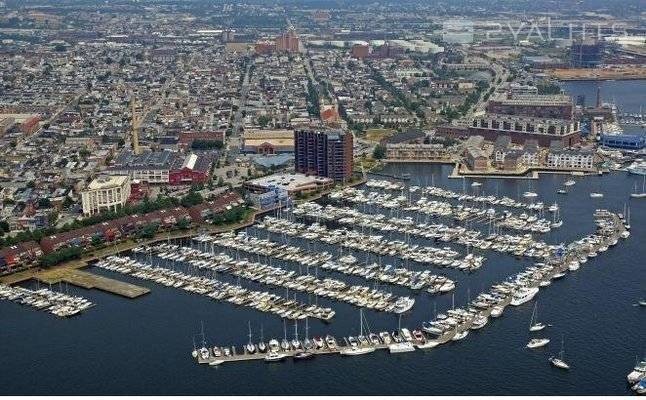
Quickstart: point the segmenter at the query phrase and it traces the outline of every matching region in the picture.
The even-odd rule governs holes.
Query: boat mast
[[[253,343],[252,342],[252,337],[250,321],[248,321],[248,325],[249,333],[248,335],[249,339],[249,344]]]
[[[287,341],[286,336],[287,338],[286,333],[286,321],[287,320],[283,319],[284,331],[284,340]]]

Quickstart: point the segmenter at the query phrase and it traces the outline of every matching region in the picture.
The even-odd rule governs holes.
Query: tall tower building
[[[345,182],[351,178],[353,167],[353,138],[352,133],[338,130],[299,129],[295,131],[294,135],[295,145],[295,168],[296,172],[321,176],[328,177],[338,182]]]

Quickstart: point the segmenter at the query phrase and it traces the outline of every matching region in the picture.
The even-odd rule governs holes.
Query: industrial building
[[[154,184],[187,185],[207,182],[210,170],[215,154],[206,152],[198,154],[192,153],[185,155],[169,151],[143,151],[140,155],[126,149],[120,154],[107,172],[111,175],[128,175],[131,179]]]

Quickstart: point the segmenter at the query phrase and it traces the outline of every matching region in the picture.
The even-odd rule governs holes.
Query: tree
[[[374,149],[372,155],[374,159],[380,160],[384,158],[385,158],[386,152],[386,150],[384,146],[382,145],[377,145]]]
[[[258,117],[258,124],[262,127],[266,127],[271,120],[270,116],[262,115]]]

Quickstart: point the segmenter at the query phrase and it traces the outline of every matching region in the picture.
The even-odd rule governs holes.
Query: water
[[[585,105],[589,107],[596,106],[597,87],[601,89],[601,96],[602,102],[607,102],[617,104],[620,113],[646,113],[646,97],[644,94],[646,91],[646,80],[617,80],[615,81],[571,81],[561,82],[561,86],[567,94],[571,95],[575,99],[581,95],[585,96]],[[637,126],[623,125],[625,133],[644,133],[644,129]]]
[[[531,187],[547,205],[558,200],[565,225],[555,232],[543,236],[549,243],[567,242],[590,232],[594,228],[592,213],[599,207],[620,210],[626,202],[631,206],[632,236],[537,294],[541,320],[554,325],[543,332],[553,340],[547,348],[531,351],[525,350],[532,304],[507,308],[502,318],[492,320],[480,332],[471,332],[465,340],[430,350],[392,356],[383,350],[361,357],[320,356],[310,361],[295,363],[291,360],[273,365],[257,362],[225,364],[215,369],[196,365],[190,355],[195,339],[199,344],[200,321],[204,321],[208,345],[242,345],[247,342],[247,322],[251,321],[255,341],[263,324],[265,340],[283,337],[283,324],[276,316],[213,301],[207,298],[100,270],[94,271],[151,288],[151,294],[133,301],[93,290],[68,289],[93,301],[98,305],[78,317],[64,320],[5,301],[0,301],[2,357],[0,394],[435,394],[546,394],[629,394],[625,376],[631,370],[636,356],[646,353],[646,310],[631,305],[646,294],[646,270],[642,265],[646,255],[644,247],[645,202],[627,197],[637,178],[620,172],[600,177],[595,176],[580,180],[566,197],[555,193],[566,177],[542,174],[540,181],[502,180],[482,180],[481,192],[515,197]],[[492,283],[525,268],[530,262],[488,251],[484,267],[471,275],[448,269],[432,269],[457,281],[456,304],[466,303],[468,289],[472,297]],[[350,335],[359,331],[359,310],[349,305],[319,298],[319,304],[331,305],[338,313],[330,324],[310,320],[310,335]],[[436,185],[461,190],[463,181],[447,179],[448,167],[411,165],[389,166],[390,172],[413,174],[412,184],[430,185],[432,174]],[[415,327],[431,315],[434,302],[440,312],[451,306],[451,295],[433,296],[421,293],[411,314],[404,316],[402,326]],[[397,329],[397,316],[373,312],[364,312],[373,331]],[[573,366],[569,373],[552,368],[546,358],[559,349],[562,334],[565,338],[565,358]],[[606,194],[602,200],[589,199],[589,192],[601,190]],[[410,293],[401,287],[386,287],[399,295]],[[294,327],[288,325],[288,338],[293,337]],[[254,286],[243,280],[243,286]]]

